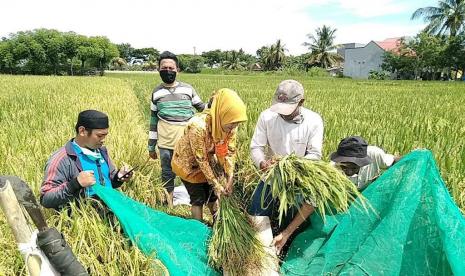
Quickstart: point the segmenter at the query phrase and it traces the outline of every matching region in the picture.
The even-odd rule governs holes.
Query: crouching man
[[[45,166],[45,173],[40,192],[40,202],[44,207],[59,210],[66,206],[71,202],[83,198],[89,197],[98,199],[92,187],[94,185],[101,185],[112,188],[117,188],[132,177],[132,172],[128,173],[128,169],[124,167],[120,170],[117,170],[111,161],[107,150],[103,145],[106,137],[109,131],[109,120],[107,115],[101,112],[94,110],[86,110],[79,113],[77,123],[75,127],[76,135],[73,139],[69,140],[65,145],[52,154]]]
[[[349,180],[350,180],[356,185],[359,190],[363,190],[380,176],[382,172],[390,167],[395,163],[401,159],[401,157],[386,153],[384,150],[376,146],[368,145],[366,141],[361,137],[357,136],[351,136],[341,140],[336,151],[331,154],[330,158],[334,165],[342,170]]]
[[[285,156],[293,153],[300,157],[316,160],[321,159],[321,154],[323,138],[323,121],[319,114],[303,107],[304,99],[304,88],[300,83],[294,80],[285,80],[280,83],[275,93],[272,106],[260,114],[251,143],[251,155],[256,166],[265,172],[273,163],[273,156]],[[280,203],[271,198],[271,186],[261,181],[254,192],[248,212],[258,229],[260,239],[270,254],[279,254],[286,250],[295,235],[303,229],[309,215],[314,212],[314,208],[310,203],[302,202],[301,208],[295,208],[288,210],[287,215],[280,225],[274,225],[279,214],[276,210]],[[270,265],[270,269],[262,275],[277,275],[278,265],[274,261],[274,265]]]

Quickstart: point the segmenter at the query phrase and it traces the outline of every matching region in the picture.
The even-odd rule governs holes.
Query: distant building
[[[379,42],[372,41],[363,47],[355,47],[356,43],[344,44],[345,45],[350,45],[354,44],[354,48],[344,48],[344,59],[345,57],[343,74],[348,77],[360,79],[368,79],[370,71],[382,71],[381,67],[384,55],[387,51],[397,53],[401,45],[401,38],[390,38]]]
[[[343,74],[343,68],[341,66],[337,66],[335,67],[327,68],[326,70],[330,76],[335,77],[337,77]]]
[[[258,63],[255,63],[249,66],[249,70],[254,71],[263,71],[263,70],[262,66]]]
[[[143,65],[145,63],[144,59],[138,58],[136,58],[132,57],[130,61],[129,60],[128,65],[132,66],[135,65]]]
[[[356,43],[347,43],[345,44],[339,45],[339,47],[337,49],[337,54],[338,54],[344,58],[345,58],[345,52],[347,49],[351,49],[360,48],[365,46],[364,44]]]

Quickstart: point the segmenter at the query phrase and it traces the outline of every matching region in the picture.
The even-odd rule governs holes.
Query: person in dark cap
[[[368,145],[366,141],[361,137],[357,136],[351,136],[341,140],[338,146],[337,151],[332,153],[330,157],[334,165],[340,168],[352,182],[356,185],[359,190],[363,190],[371,183],[379,177],[383,170],[387,169],[400,159],[401,157],[385,153],[384,150],[378,147]]]
[[[130,179],[133,174],[125,167],[118,171],[109,158],[108,151],[103,145],[109,129],[109,120],[106,114],[96,110],[86,110],[79,113],[77,122],[75,128],[76,136],[65,144],[63,147],[54,152],[47,162],[45,168],[45,173],[40,191],[40,202],[44,207],[59,210],[67,205],[72,201],[81,198],[90,197],[97,198],[92,188],[93,185],[102,185],[113,188],[117,188]]]
[[[178,60],[175,54],[165,50],[159,57],[159,74],[163,82],[154,89],[151,96],[150,108],[151,112],[148,145],[149,156],[153,159],[160,158],[161,170],[161,179],[168,194],[167,204],[172,205],[173,201],[174,182],[175,176],[172,169],[171,164],[173,156],[173,151],[176,143],[181,137],[188,122],[195,115],[195,110],[200,111],[204,111],[205,105],[193,87],[186,83],[175,81],[179,71]],[[158,147],[159,155],[156,153]]]

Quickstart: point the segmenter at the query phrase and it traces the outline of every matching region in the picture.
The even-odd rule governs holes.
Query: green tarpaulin
[[[328,216],[325,224],[316,213],[311,218],[312,225],[295,239],[281,268],[282,275],[323,275],[327,274],[360,275],[465,275],[465,220],[449,194],[441,178],[431,152],[424,150],[412,152],[387,171],[363,192],[374,210],[367,212],[352,206],[348,213]],[[147,255],[153,255],[162,261],[172,275],[214,275],[220,274],[207,265],[207,244],[212,230],[200,222],[174,217],[152,209],[125,196],[120,192],[100,186],[95,191],[115,213],[129,238]]]
[[[415,275],[465,275],[465,220],[450,195],[441,178],[433,157],[430,151],[422,150],[412,152],[382,175],[363,192],[375,211],[367,213],[352,206],[349,213],[328,217],[325,225],[317,214],[311,217],[312,226],[295,239],[281,269],[282,273],[286,275]]]
[[[154,210],[142,204],[127,197],[123,194],[115,190],[101,186],[94,186],[95,190],[97,194],[117,216],[123,228],[125,233],[136,246],[146,255],[155,257],[161,260],[172,276],[191,275],[199,276],[202,275],[218,275],[220,274],[208,266],[207,249],[208,241],[212,230],[202,223],[196,220],[189,220],[169,215],[159,211]]]

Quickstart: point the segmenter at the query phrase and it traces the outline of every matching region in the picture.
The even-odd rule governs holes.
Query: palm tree
[[[232,50],[234,51],[228,52],[226,54],[226,60],[222,63],[223,68],[230,70],[243,70],[246,66],[246,62],[240,60],[240,54],[238,51]]]
[[[303,45],[308,47],[311,52],[311,54],[307,64],[312,65],[316,65],[323,68],[328,68],[333,67],[339,64],[343,61],[343,57],[336,53],[331,51],[337,50],[337,45],[334,45],[335,33],[337,29],[332,29],[328,26],[324,25],[322,27],[315,30],[316,36],[309,34],[307,36],[310,40],[310,42],[304,42]]]
[[[261,48],[256,51],[256,55],[259,63],[266,69],[266,59],[268,55],[269,49],[270,51],[269,47],[265,46],[262,46]]]
[[[425,29],[426,32],[430,34],[450,34],[451,37],[454,37],[458,34],[465,30],[465,0],[443,0],[438,2],[438,7],[426,7],[417,9],[412,15],[411,20],[423,17],[424,21],[429,23]]]
[[[119,57],[116,57],[111,60],[111,65],[116,68],[117,67],[121,70],[123,66],[127,64],[125,60],[123,58]]]
[[[269,50],[266,52],[265,61],[266,67],[271,70],[275,70],[281,68],[285,58],[285,51],[287,51],[284,44],[282,44],[280,39],[278,39],[276,43],[270,46]]]

